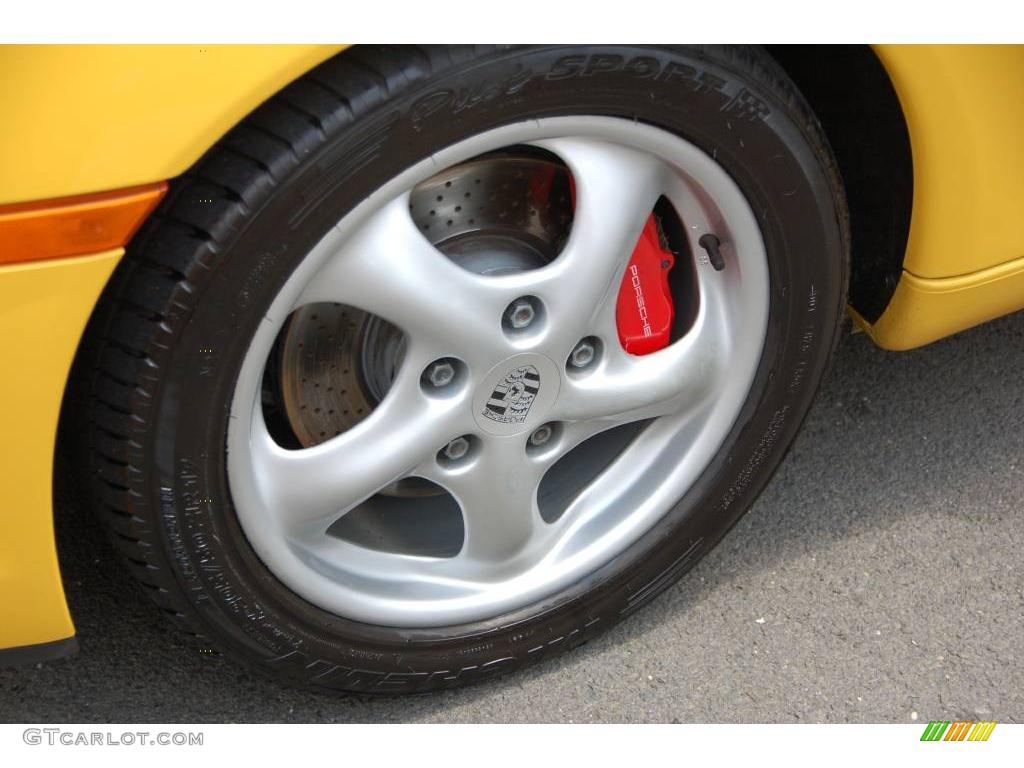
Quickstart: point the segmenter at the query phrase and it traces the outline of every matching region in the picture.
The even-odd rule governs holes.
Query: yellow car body
[[[74,627],[64,598],[54,538],[52,496],[56,436],[64,390],[76,350],[101,291],[124,252],[122,242],[96,249],[19,254],[16,237],[27,216],[38,226],[61,226],[53,211],[62,205],[73,214],[104,203],[76,196],[141,187],[155,205],[165,182],[185,172],[232,126],[277,91],[345,46],[284,46],[11,46],[0,48],[0,236],[0,417],[4,438],[0,443],[0,656],[36,649],[36,658],[62,654],[74,647]],[[914,184],[910,231],[899,280],[885,310],[872,323],[850,311],[881,348],[910,349],[1024,307],[1024,144],[1018,139],[1024,119],[1024,46],[882,46],[874,48],[896,93],[910,139]]]

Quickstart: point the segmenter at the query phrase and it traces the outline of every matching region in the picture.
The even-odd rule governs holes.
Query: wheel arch
[[[913,162],[909,130],[896,90],[881,60],[868,45],[768,45],[768,53],[779,63],[804,96],[821,123],[834,152],[844,181],[850,214],[852,245],[849,304],[870,323],[882,316],[900,281],[909,236],[913,195]]]

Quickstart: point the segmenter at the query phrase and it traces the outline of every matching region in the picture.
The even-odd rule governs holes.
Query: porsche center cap
[[[486,374],[475,395],[473,405],[474,415],[480,428],[489,433],[499,435],[509,435],[530,431],[547,421],[547,413],[557,397],[560,386],[560,373],[556,365],[548,358],[540,354],[528,353],[511,357],[495,366]]]

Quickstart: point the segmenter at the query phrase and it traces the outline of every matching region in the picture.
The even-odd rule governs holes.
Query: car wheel
[[[135,574],[162,607],[202,642],[293,682],[371,692],[424,691],[491,677],[576,646],[644,605],[696,563],[754,501],[797,431],[834,346],[845,300],[848,242],[845,205],[837,170],[817,123],[787,77],[758,48],[550,47],[533,48],[352,48],[290,85],[225,136],[173,189],[130,247],[101,302],[78,363],[85,377],[89,475],[96,505]]]

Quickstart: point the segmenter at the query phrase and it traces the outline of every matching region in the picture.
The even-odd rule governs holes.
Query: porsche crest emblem
[[[495,387],[482,412],[483,416],[496,422],[510,424],[525,422],[540,386],[540,376],[534,365],[525,365],[511,370]]]

